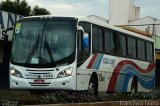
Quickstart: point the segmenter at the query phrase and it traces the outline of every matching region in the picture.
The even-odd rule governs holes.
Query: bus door
[[[85,82],[87,82],[82,80],[86,80],[87,73],[86,75],[85,72],[88,72],[87,69],[85,69],[84,65],[85,67],[84,62],[89,58],[90,54],[90,38],[89,34],[84,32],[80,30],[79,32],[78,30],[77,41],[77,89],[80,90],[86,89],[86,85]]]

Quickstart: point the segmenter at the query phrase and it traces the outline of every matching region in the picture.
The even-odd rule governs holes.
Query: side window
[[[104,49],[106,53],[110,53],[111,49],[111,32],[109,30],[105,30],[104,33],[104,42],[105,40],[104,45],[105,45]]]
[[[103,52],[103,43],[102,38],[103,40],[102,35],[102,28],[101,28],[97,26],[94,26],[93,24],[93,30],[92,28],[93,33],[92,31],[93,36],[92,39],[93,51],[96,52]]]
[[[136,40],[134,38],[130,37],[128,37],[128,56],[131,57],[136,58]]]
[[[118,55],[122,55],[122,38],[121,37],[123,36],[119,35],[116,35],[116,52]]]
[[[138,50],[138,58],[141,59],[145,60],[145,42],[141,40],[138,40],[137,44],[138,48],[137,46]]]
[[[77,49],[78,47],[78,52],[82,52],[83,51],[82,44],[82,36],[83,32],[82,31],[78,31],[78,45]]]
[[[154,47],[152,42],[150,45],[150,56],[151,56],[150,60],[153,61],[154,61]]]
[[[142,46],[141,44],[142,48],[141,46],[142,50],[141,48],[142,55],[142,59],[145,60],[145,43],[146,42],[142,41]]]
[[[153,44],[148,42],[146,44],[146,57],[147,61],[153,61]]]
[[[106,53],[113,54],[121,55],[126,56],[126,37],[125,36],[120,34],[118,36],[118,33],[110,31],[111,30],[105,30],[104,33],[104,42],[105,40],[104,45],[105,45],[104,49]]]
[[[132,52],[133,50],[133,46],[132,39],[128,37],[128,56],[131,57],[133,56]]]
[[[138,40],[137,45],[138,53],[138,57],[140,60],[142,56],[141,49],[142,45],[141,47],[141,40]]]
[[[89,34],[90,34],[91,30],[91,24],[89,23],[83,22],[79,22],[79,26],[82,26],[85,32]]]
[[[122,35],[121,37],[122,41],[121,39],[121,44],[122,46],[121,45],[122,49],[122,55],[125,56],[126,56],[126,37]]]
[[[111,40],[110,38],[111,42],[111,52],[109,53],[113,54],[116,54],[116,34],[117,33],[113,32],[111,34]]]
[[[116,33],[112,32],[109,30],[105,30],[104,33],[104,45],[105,47],[104,48],[105,52],[111,54],[115,54],[116,52],[116,45],[115,47],[116,43]]]

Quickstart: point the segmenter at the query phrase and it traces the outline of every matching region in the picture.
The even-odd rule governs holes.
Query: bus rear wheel
[[[132,81],[131,90],[131,94],[136,94],[137,92],[137,80],[135,76]]]

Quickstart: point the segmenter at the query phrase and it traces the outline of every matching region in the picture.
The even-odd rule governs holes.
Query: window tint
[[[136,45],[136,40],[134,39],[132,39],[133,45],[133,57],[136,58],[136,50],[137,52]]]
[[[141,41],[139,39],[137,43],[138,54],[138,58],[141,59],[142,55],[141,50]]]
[[[83,51],[82,44],[82,34],[83,32],[82,31],[78,31],[78,52],[79,52]]]
[[[116,34],[116,53],[119,55],[123,54],[122,53],[122,40],[121,35]]]
[[[149,61],[153,61],[153,44],[151,43],[146,43],[146,59]]]
[[[146,41],[126,34],[124,34],[120,32],[109,29],[95,25],[93,25],[92,28],[92,48],[93,52],[104,52],[108,54],[120,56],[123,56],[129,58],[136,58],[142,60],[152,61],[154,60],[153,53],[153,44],[149,42],[146,43]],[[85,32],[91,34],[91,24],[82,22],[81,21],[79,25],[83,27]]]
[[[102,36],[102,29],[99,27],[93,25],[93,36],[92,41],[93,39],[92,43],[93,41],[92,45],[93,43],[93,51],[98,52],[98,51],[101,52],[103,51],[103,47]]]
[[[143,59],[144,61],[145,57],[145,42],[141,40],[138,40],[137,47],[138,45],[137,49],[138,47],[138,57],[139,59]]]
[[[105,30],[104,33],[104,37],[105,43],[104,41],[105,48],[104,49],[106,53],[110,53],[111,49],[111,34],[112,34],[109,30]]]
[[[141,44],[143,45],[141,45],[142,47],[141,46],[142,50],[141,48],[142,54],[142,58],[141,59],[145,60],[145,42],[143,40]]]
[[[104,49],[106,53],[114,54],[121,55],[125,56],[126,54],[126,39],[124,35],[118,35],[118,33],[107,30],[105,30],[104,33],[104,37],[105,43],[104,41],[105,48]]]
[[[126,56],[126,37],[125,36],[121,36],[121,42],[122,54],[124,56]]]
[[[134,38],[130,37],[128,37],[128,42],[127,40],[128,44],[128,56],[131,57],[136,58],[136,40]]]
[[[79,26],[82,26],[85,32],[89,34],[90,34],[91,30],[91,24],[89,23],[83,22],[81,22],[80,21]]]
[[[121,34],[119,34],[118,36],[117,34],[116,41],[116,45],[117,51],[116,51],[118,55],[126,56],[126,39],[125,35]]]
[[[114,54],[116,53],[116,33],[112,32],[111,35],[111,52],[109,53]]]
[[[108,30],[105,30],[104,33],[104,37],[105,41],[104,46],[105,44],[105,49],[104,49],[106,53],[115,54],[116,52],[116,46],[115,48],[116,42],[116,33],[112,32]]]

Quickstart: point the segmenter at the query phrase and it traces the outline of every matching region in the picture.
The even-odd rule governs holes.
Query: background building
[[[116,25],[128,25],[128,22],[132,20],[138,19],[140,16],[140,7],[138,7],[134,6],[134,0],[109,0],[109,24]]]
[[[9,61],[11,50],[10,52],[11,48],[10,50],[11,46],[11,42],[13,31],[9,31],[8,34],[9,40],[10,41],[6,42],[2,39],[2,30],[6,29],[7,28],[14,26],[17,19],[19,19],[21,16],[22,18],[22,16],[15,14],[10,13],[8,12],[0,11],[0,89],[8,89],[9,87]]]

